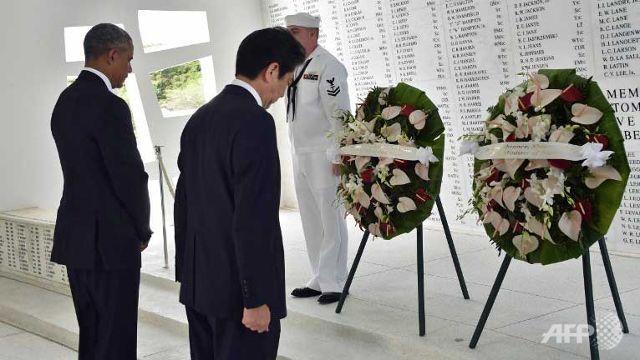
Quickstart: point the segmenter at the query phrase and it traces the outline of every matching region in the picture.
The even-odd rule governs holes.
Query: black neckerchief
[[[296,107],[296,100],[297,86],[299,82],[302,78],[306,69],[310,62],[311,62],[312,58],[311,58],[306,61],[302,67],[300,72],[289,87],[287,89],[287,122],[289,117],[289,111],[290,107],[292,108],[291,119],[292,123],[295,117]]]

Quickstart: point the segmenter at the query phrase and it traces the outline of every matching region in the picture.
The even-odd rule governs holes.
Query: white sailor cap
[[[285,23],[287,27],[292,26],[297,26],[309,28],[319,28],[320,22],[320,16],[314,16],[308,13],[300,12],[295,14],[285,16]]]

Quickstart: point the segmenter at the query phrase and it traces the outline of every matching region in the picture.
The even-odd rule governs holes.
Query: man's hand
[[[258,331],[256,332],[261,333],[269,331],[269,327],[271,315],[269,307],[265,304],[255,308],[250,309],[244,308],[244,310],[242,322],[244,326],[253,331]]]
[[[339,164],[332,164],[332,172],[334,176],[340,176],[340,169]]]

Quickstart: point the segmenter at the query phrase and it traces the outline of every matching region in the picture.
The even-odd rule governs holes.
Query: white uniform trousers
[[[336,193],[339,180],[331,171],[331,163],[327,160],[325,152],[314,152],[293,155],[294,173],[295,186],[307,249],[312,273],[312,277],[306,286],[310,288],[324,292],[342,292],[347,276],[347,260],[348,236],[344,214],[344,207],[338,202]]]

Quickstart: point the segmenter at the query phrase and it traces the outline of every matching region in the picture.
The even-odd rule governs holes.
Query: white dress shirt
[[[251,93],[251,94],[255,99],[258,105],[262,107],[263,105],[262,101],[258,92],[248,83],[242,80],[238,79],[234,79],[231,83],[233,85],[239,86],[245,89]]]
[[[88,71],[100,77],[104,82],[109,91],[113,91],[113,89],[109,79],[108,79],[106,75],[101,72],[100,71],[93,68],[87,67],[85,67],[81,70],[86,71]]]

